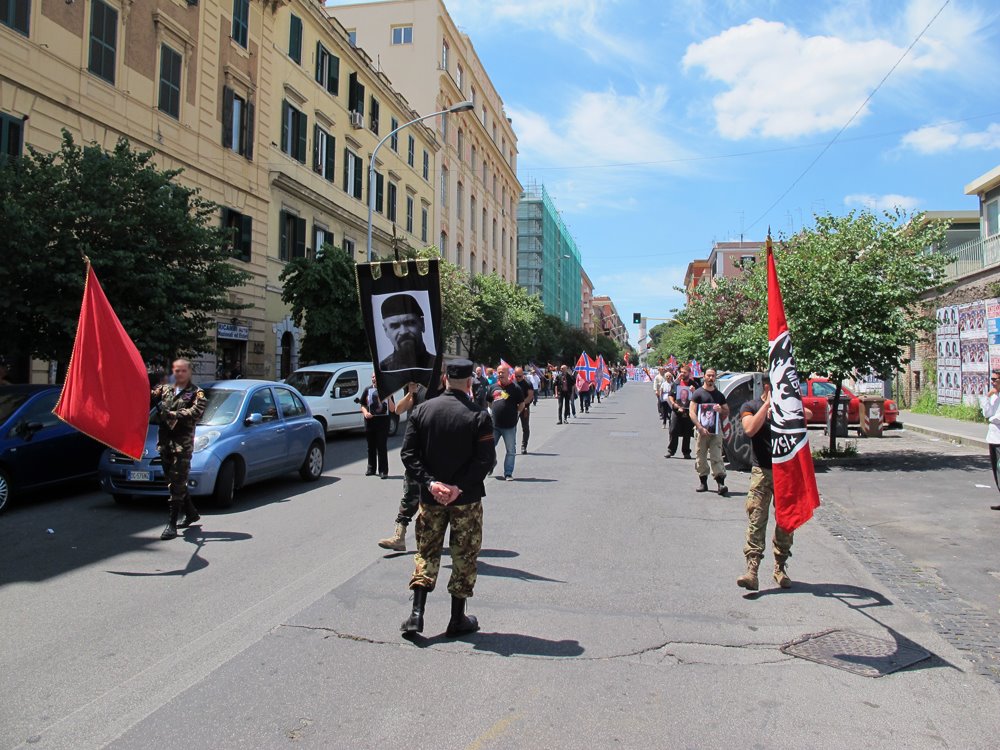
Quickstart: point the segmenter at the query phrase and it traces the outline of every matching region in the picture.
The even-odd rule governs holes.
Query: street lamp
[[[368,188],[369,192],[368,209],[367,236],[366,248],[368,262],[372,262],[373,254],[372,242],[373,226],[373,217],[375,202],[375,173],[376,155],[383,144],[392,136],[407,127],[423,120],[438,116],[474,110],[474,103],[470,101],[463,101],[444,110],[418,117],[399,126],[385,135],[377,144],[370,158]]]

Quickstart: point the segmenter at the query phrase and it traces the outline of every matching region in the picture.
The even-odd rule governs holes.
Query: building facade
[[[137,149],[152,151],[159,168],[184,170],[178,178],[220,206],[218,222],[233,229],[233,263],[250,274],[250,280],[230,295],[247,309],[220,315],[215,325],[215,348],[196,359],[196,374],[202,378],[228,373],[238,362],[247,377],[280,378],[296,365],[299,334],[281,300],[280,272],[290,259],[311,255],[326,242],[349,248],[362,260],[367,219],[367,168],[379,134],[417,115],[364,54],[347,43],[347,32],[324,14],[322,0],[221,0],[201,3],[184,0],[5,0],[6,13],[0,16],[0,151],[17,156],[28,144],[43,152],[58,150],[64,127],[79,142],[94,142],[109,150],[123,136]],[[394,239],[411,247],[433,242],[437,138],[432,128],[409,127],[416,157],[408,159],[404,141],[379,151],[374,241],[377,255],[390,254]],[[55,369],[38,362],[30,380],[50,379]]]
[[[582,267],[579,248],[543,186],[532,183],[521,195],[518,206],[517,283],[530,293],[539,296],[546,313],[558,317],[565,323],[579,327],[583,325],[582,312]]]
[[[516,279],[516,205],[522,189],[517,178],[517,140],[500,98],[468,37],[456,27],[442,0],[390,0],[382,2],[327,6],[326,12],[341,22],[357,46],[365,50],[391,78],[394,85],[422,115],[442,111],[466,100],[473,103],[473,111],[439,116],[435,125],[442,146],[434,178],[437,192],[435,234],[430,243],[437,245],[443,257],[473,274],[496,273],[512,284]]]
[[[593,284],[588,274],[581,267],[581,324],[584,331],[589,335],[593,335],[596,329],[594,320],[595,314],[593,303]]]
[[[593,300],[593,306],[598,314],[600,331],[624,347],[628,347],[628,332],[613,302],[609,296],[595,296]]]

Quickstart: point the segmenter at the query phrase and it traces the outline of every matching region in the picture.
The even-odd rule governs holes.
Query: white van
[[[342,362],[315,365],[299,368],[284,381],[297,389],[308,403],[314,416],[322,425],[326,433],[355,429],[363,429],[364,421],[358,400],[369,386],[374,370],[372,362]],[[399,429],[400,416],[391,414],[389,435],[395,435]],[[399,401],[403,394],[402,389],[394,395],[395,401]]]

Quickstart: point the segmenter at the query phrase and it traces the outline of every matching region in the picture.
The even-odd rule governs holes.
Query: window
[[[397,198],[398,188],[396,183],[390,181],[388,185],[386,205],[386,216],[389,221],[396,222],[397,218]]]
[[[30,0],[0,0],[0,23],[19,32],[25,36],[29,36]]]
[[[446,112],[441,115],[441,129],[443,141],[447,144],[448,136],[448,116]]]
[[[484,243],[487,238],[488,219],[487,208],[483,207],[482,212],[481,236]]]
[[[477,274],[477,267],[476,256],[475,252],[470,252],[469,268],[470,274]]]
[[[828,398],[833,396],[835,392],[835,385],[827,382],[813,382],[813,397]]]
[[[349,44],[354,48],[357,44],[357,34],[356,30],[348,30],[348,38]]]
[[[477,166],[477,149],[475,145],[471,146],[470,158],[471,168],[474,173]]]
[[[379,102],[374,96],[370,96],[370,103],[369,128],[375,135],[379,135],[379,111],[380,107]]]
[[[475,236],[477,213],[477,202],[474,194],[470,199],[470,231],[474,237]]]
[[[492,138],[494,142],[495,144],[497,140],[497,125],[495,121],[492,126]]]
[[[305,415],[307,414],[307,410],[301,399],[289,389],[280,387],[276,387],[274,390],[277,396],[277,400],[284,418],[288,419]]]
[[[248,159],[252,159],[253,145],[254,106],[238,95],[230,87],[223,87],[223,145]]]
[[[456,81],[457,87],[461,93],[463,90],[463,82],[464,72],[461,64],[457,64],[456,69]]]
[[[413,234],[414,230],[414,199],[412,195],[407,195],[406,200],[406,222],[405,226],[408,233]]]
[[[334,243],[334,234],[326,228],[314,223],[314,255],[318,258],[322,256],[324,246],[328,244],[332,246]]]
[[[234,0],[233,5],[232,38],[235,41],[242,47],[247,48],[248,44],[249,10],[249,0]]]
[[[249,402],[247,409],[247,415],[256,414],[260,414],[263,418],[263,422],[275,421],[278,417],[276,406],[270,388],[262,388],[253,394]]]
[[[481,108],[482,120],[484,128],[487,126],[487,111],[485,103]]]
[[[376,171],[375,176],[375,211],[379,213],[383,213],[384,207],[384,176]],[[371,192],[371,183],[369,181],[368,188]]]
[[[18,157],[21,155],[23,142],[23,120],[19,118],[15,118],[5,114],[0,113],[0,160],[6,157]]]
[[[463,265],[463,245],[459,242],[456,246],[456,254],[455,265],[461,268]]]
[[[457,218],[459,221],[463,220],[464,186],[460,181],[457,183],[456,206]]]
[[[449,171],[446,167],[442,167],[440,182],[440,200],[442,208],[447,208],[448,204],[448,197],[449,187],[448,183],[449,179]]]
[[[279,259],[283,261],[306,257],[306,223],[304,219],[285,211],[280,211],[280,230]]]
[[[485,190],[487,188],[488,172],[488,166],[485,158],[482,164],[482,181]]]
[[[354,257],[356,245],[354,240],[346,237],[344,237],[342,243],[342,248],[349,256]]]
[[[440,238],[439,251],[443,258],[447,258],[447,235],[443,230],[440,234]]]
[[[230,244],[231,255],[235,258],[247,262],[251,260],[252,238],[252,217],[244,215],[231,209],[223,207],[222,212],[222,226],[230,230],[232,238]]]
[[[307,116],[285,100],[282,104],[281,147],[282,151],[303,164],[306,162],[307,139]]]
[[[398,132],[394,132],[399,128],[399,122],[397,118],[391,116],[390,123],[390,131],[392,134],[390,137],[390,147],[394,152],[398,153]]]
[[[349,77],[349,96],[348,109],[363,116],[365,109],[365,88],[363,84],[359,83],[357,73],[351,73]]]
[[[459,162],[464,160],[464,133],[460,128],[457,132],[457,153]]]
[[[428,240],[428,224],[429,214],[427,206],[422,206],[421,215],[421,241],[425,244]]]
[[[317,125],[314,127],[313,156],[313,170],[332,183],[335,179],[335,138]]]
[[[345,192],[360,200],[362,197],[362,181],[363,163],[362,158],[352,152],[349,148],[345,148],[344,175],[344,180],[343,185]]]
[[[118,16],[118,12],[102,0],[93,0],[91,19],[91,26],[88,70],[111,84],[115,84],[115,66]]]
[[[448,70],[449,46],[446,41],[442,43],[441,62],[441,70]]]
[[[495,218],[492,221],[492,247],[495,252],[497,243],[497,222]]]
[[[302,40],[302,19],[292,14],[290,18],[289,44],[288,51],[289,57],[298,64],[301,64]]]
[[[415,164],[415,141],[414,136],[410,135],[409,134],[408,139],[407,164],[412,168]]]
[[[997,210],[1000,208],[1000,199],[988,202],[985,207],[986,229],[986,236],[990,237],[1000,233],[1000,211]]]
[[[358,393],[360,388],[358,374],[356,370],[343,371],[338,375],[334,384],[334,392],[335,397],[344,398],[354,396]],[[335,390],[339,388],[339,395]]]
[[[181,55],[166,44],[161,44],[161,58],[158,109],[179,120],[181,78],[181,66],[182,60]]]
[[[339,95],[339,58],[332,54],[319,42],[317,42],[315,80],[331,94],[335,96]]]
[[[423,179],[429,181],[429,154],[425,149],[423,152],[423,158],[422,171]]]
[[[476,90],[473,85],[470,89],[470,100],[473,106],[473,112],[477,102],[477,94]]]
[[[392,28],[391,33],[391,45],[413,44],[413,28],[411,24],[406,26],[397,26]]]

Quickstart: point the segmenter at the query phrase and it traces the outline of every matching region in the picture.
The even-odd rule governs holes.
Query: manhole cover
[[[626,431],[612,431],[608,433],[610,437],[629,438],[636,438],[640,435],[638,432]]]
[[[857,674],[874,678],[889,674],[929,658],[932,654],[916,646],[873,637],[843,630],[831,630],[808,635],[780,647],[783,653]]]

